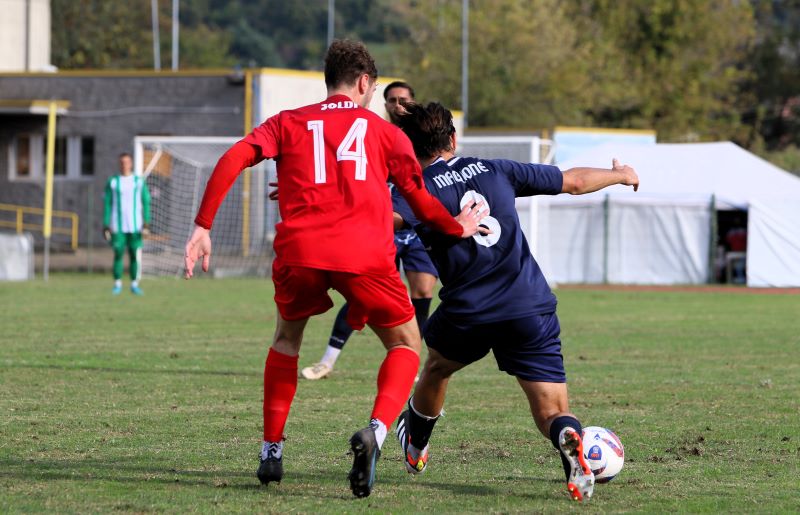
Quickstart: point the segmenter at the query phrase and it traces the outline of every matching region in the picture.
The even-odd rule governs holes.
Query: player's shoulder
[[[312,116],[335,117],[342,114],[352,117],[364,118],[368,120],[370,127],[376,127],[384,131],[394,133],[400,129],[386,120],[376,113],[366,108],[360,106],[352,100],[345,96],[341,95],[336,95],[320,102],[292,109],[282,111],[275,116],[296,118],[297,117],[302,118]]]
[[[465,175],[469,178],[474,176],[478,176],[497,171],[497,166],[494,162],[494,160],[471,156],[457,156],[444,163],[454,171],[458,171]]]

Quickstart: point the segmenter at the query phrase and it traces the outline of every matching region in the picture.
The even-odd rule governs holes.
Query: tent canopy
[[[717,206],[722,209],[747,209],[751,201],[778,198],[800,200],[800,179],[730,142],[639,145],[631,144],[603,144],[559,165],[562,170],[577,166],[588,166],[610,168],[612,158],[616,157],[623,163],[635,168],[642,184],[635,195],[629,187],[615,186],[588,196],[603,196],[607,193],[616,194],[628,194],[634,197],[649,197],[648,201],[660,198],[683,199],[716,197]],[[562,196],[556,201],[561,202],[570,200]]]
[[[539,233],[544,234],[543,259],[557,282],[603,282],[637,284],[698,284],[710,279],[717,238],[712,229],[715,218],[712,208],[749,210],[748,222],[747,279],[749,286],[800,286],[800,179],[790,174],[730,142],[712,143],[635,145],[611,143],[598,146],[560,164],[562,171],[577,166],[609,168],[614,157],[636,169],[641,183],[638,192],[620,185],[582,196],[541,197],[540,209],[549,209],[547,227],[539,226]]]

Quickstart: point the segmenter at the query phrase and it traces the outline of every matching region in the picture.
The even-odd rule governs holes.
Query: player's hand
[[[110,242],[111,240],[112,235],[111,231],[109,227],[104,227],[103,230],[103,237],[105,241]]]
[[[185,268],[185,278],[190,279],[193,275],[193,270],[196,262],[202,258],[202,270],[208,273],[211,253],[211,246],[210,231],[202,227],[195,225],[194,231],[186,243],[184,260]]]
[[[276,182],[270,182],[269,181],[268,186],[277,188],[271,191],[270,191],[268,196],[270,200],[277,201],[278,199],[278,183]]]
[[[617,159],[613,157],[612,164],[612,171],[618,172],[623,174],[623,180],[621,184],[629,186],[633,186],[634,191],[638,191],[639,184],[639,180],[638,176],[633,168],[627,165],[621,165]]]
[[[476,233],[487,235],[493,232],[485,226],[480,226],[479,223],[483,218],[489,214],[489,209],[484,209],[486,204],[482,201],[471,205],[465,205],[461,211],[455,218],[458,223],[462,225],[463,229],[462,238],[468,238],[472,236]]]
[[[142,233],[143,236],[150,236],[151,233],[150,226],[148,223],[144,223],[146,224],[143,224]]]

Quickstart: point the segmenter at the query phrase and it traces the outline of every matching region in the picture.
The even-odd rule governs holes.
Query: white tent
[[[800,179],[729,142],[713,143],[636,145],[605,144],[558,165],[564,170],[574,166],[610,167],[613,156],[636,168],[642,184],[636,194],[629,187],[617,186],[583,196],[562,195],[542,200],[540,210],[547,210],[547,216],[540,216],[539,235],[546,256],[539,256],[556,282],[644,284],[696,284],[708,282],[715,245],[716,209],[748,209],[747,282],[749,286],[800,286]]]

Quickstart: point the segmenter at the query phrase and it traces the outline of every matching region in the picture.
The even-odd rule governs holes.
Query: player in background
[[[106,241],[110,243],[114,253],[113,268],[114,285],[112,291],[112,295],[119,295],[122,290],[122,278],[124,266],[124,254],[127,249],[129,257],[129,274],[131,281],[131,292],[136,295],[144,295],[139,285],[141,266],[141,252],[143,241],[143,235],[149,234],[150,212],[150,195],[145,179],[132,174],[133,165],[131,155],[126,152],[119,155],[120,174],[110,177],[106,184],[104,194],[104,222],[103,234]]]
[[[478,230],[479,209],[465,209],[455,220],[423,186],[421,171],[408,138],[397,128],[366,108],[376,88],[377,69],[364,44],[354,41],[336,40],[326,52],[324,73],[328,96],[324,101],[274,115],[223,154],[210,177],[185,252],[185,278],[191,278],[196,261],[202,259],[202,269],[207,272],[211,253],[210,229],[217,210],[240,171],[265,159],[276,159],[280,195],[278,199],[281,221],[276,227],[272,276],[278,313],[275,334],[265,362],[263,409],[264,435],[257,475],[262,484],[282,481],[284,428],[297,387],[297,365],[304,329],[309,317],[327,311],[333,304],[327,292],[331,287],[341,293],[350,304],[348,323],[357,329],[369,324],[388,351],[377,375],[377,393],[368,426],[356,432],[349,441],[355,458],[349,477],[351,490],[358,498],[370,495],[375,477],[375,467],[386,432],[399,413],[411,389],[418,367],[421,341],[410,300],[394,264],[393,215],[386,183],[389,176],[420,218],[452,239],[468,238]]]
[[[426,245],[442,280],[441,303],[428,322],[424,335],[429,354],[407,410],[398,419],[397,433],[404,451],[406,470],[415,474],[424,471],[428,461],[429,439],[443,406],[448,382],[453,373],[493,352],[499,368],[516,378],[527,398],[537,428],[560,452],[570,494],[576,500],[588,500],[593,492],[594,476],[582,456],[582,425],[569,409],[555,298],[531,253],[520,226],[515,206],[515,197],[567,193],[579,195],[617,184],[630,185],[637,191],[639,182],[635,170],[614,160],[612,169],[572,168],[563,172],[554,166],[455,156],[456,138],[451,112],[435,102],[425,106],[409,105],[399,124],[410,138],[422,166],[426,187],[452,212],[483,201],[490,213],[480,222],[491,230],[491,234],[475,234],[473,238],[456,243],[445,241],[418,221],[402,202],[395,202],[395,210],[405,222],[415,228]]]
[[[401,262],[408,282],[411,301],[414,307],[416,319],[421,333],[427,320],[438,274],[422,244],[414,231],[410,229],[402,229],[395,232],[394,241],[396,249],[395,263],[399,270]],[[311,380],[324,378],[331,373],[340,353],[353,331],[346,320],[349,305],[345,303],[337,313],[326,350],[318,363],[302,369],[301,373],[304,378]],[[395,81],[386,86],[383,93],[386,110],[392,123],[397,125],[398,116],[405,112],[402,104],[415,101],[414,89],[407,82]],[[389,188],[394,188],[390,182]]]

